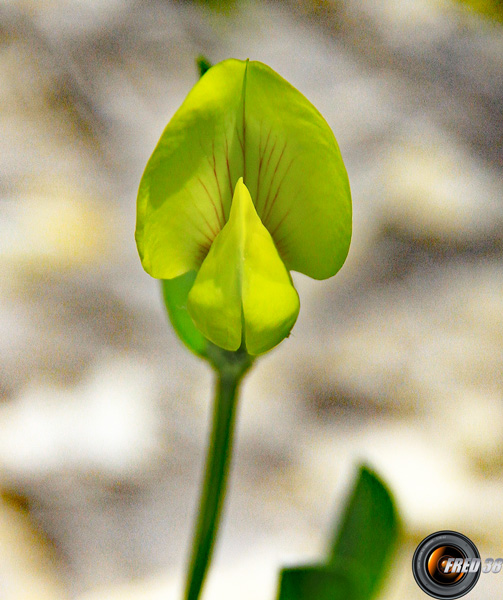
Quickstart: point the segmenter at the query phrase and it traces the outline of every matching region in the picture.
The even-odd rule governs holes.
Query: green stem
[[[212,421],[212,428],[205,468],[205,473],[198,514],[193,540],[191,556],[185,592],[185,600],[199,600],[206,574],[208,570],[217,533],[224,500],[229,469],[232,453],[232,446],[239,384],[249,364],[240,362],[230,362],[216,370],[218,374],[215,400]]]

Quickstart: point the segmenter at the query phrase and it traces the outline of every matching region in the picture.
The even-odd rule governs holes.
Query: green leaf
[[[278,600],[337,600],[341,598],[348,600],[369,600],[376,595],[395,547],[399,531],[399,520],[392,496],[385,485],[375,473],[363,465],[344,510],[340,524],[336,529],[329,557],[326,562],[319,565],[282,570]]]
[[[273,238],[277,249],[288,270],[296,270],[318,279],[330,277],[342,266],[348,251],[351,235],[351,200],[347,176],[334,135],[322,116],[302,94],[263,63],[230,59],[213,66],[196,84],[166,128],[148,163],[140,184],[138,197],[136,239],[143,266],[153,277],[169,279],[199,268],[214,240],[228,219],[233,192],[238,179],[242,177],[262,222]]]
[[[196,327],[187,311],[187,297],[196,277],[196,272],[192,271],[173,279],[167,280],[161,280],[163,296],[170,320],[176,333],[188,348],[196,354],[203,357],[207,357],[208,341]]]
[[[188,309],[198,329],[211,341],[224,349],[236,351],[244,340],[247,352],[252,355],[263,353],[279,343],[288,335],[296,320],[299,310],[299,299],[288,272],[275,247],[272,238],[259,219],[246,186],[241,179],[237,183],[228,222],[216,238],[198,273],[188,297]]]
[[[395,547],[399,532],[399,521],[393,498],[387,487],[376,474],[365,466],[362,466],[355,486],[345,508],[341,522],[335,532],[329,563],[334,565],[343,564],[354,567],[355,572],[365,573],[365,577],[362,581],[361,599],[371,598],[377,590],[385,573],[387,565]]]
[[[331,566],[313,566],[311,567],[301,567],[288,569],[284,569],[281,573],[280,586],[277,600],[357,600],[353,588],[353,577],[343,570],[335,568]]]

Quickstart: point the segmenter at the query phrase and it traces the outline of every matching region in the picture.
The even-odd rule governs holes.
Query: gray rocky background
[[[258,364],[245,382],[239,417],[238,440],[226,517],[205,599],[272,600],[279,567],[317,558],[358,463],[363,459],[379,471],[392,487],[404,518],[405,538],[382,597],[422,599],[410,573],[411,554],[418,541],[434,530],[452,528],[471,536],[484,556],[503,557],[503,47],[502,26],[445,0],[375,0],[241,2],[224,11],[220,5],[162,0],[5,0],[0,7],[0,355],[0,597],[4,600],[153,600],[179,597],[203,457],[211,394],[210,370],[181,347],[167,324],[157,284],[141,270],[134,242],[135,196],[142,170],[165,125],[197,78],[193,58],[203,52],[213,63],[231,56],[265,61],[295,85],[318,107],[336,133],[349,174],[354,199],[354,239],[347,264],[335,278],[321,283],[294,275],[303,306],[292,336]],[[470,598],[495,598],[503,589],[503,574],[482,576]]]

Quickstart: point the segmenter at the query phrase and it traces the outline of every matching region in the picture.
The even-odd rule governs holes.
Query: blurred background
[[[438,0],[320,0],[205,2],[158,0],[4,0],[0,7],[0,274],[0,597],[4,600],[148,600],[180,597],[208,427],[212,377],[208,367],[180,346],[166,319],[157,282],[142,272],[134,241],[135,199],[141,173],[166,123],[197,79],[195,57],[201,53],[214,63],[230,56],[265,61],[305,94],[324,115],[338,139],[352,185],[354,208],[354,238],[348,261],[338,276],[322,283],[294,274],[303,307],[292,336],[259,362],[245,381],[240,409],[237,445],[225,518],[205,599],[273,599],[279,567],[314,560],[323,552],[329,531],[360,460],[366,461],[389,482],[403,515],[405,535],[382,598],[424,598],[409,569],[413,551],[420,539],[439,529],[456,529],[472,538],[484,557],[503,557],[503,38],[501,2]],[[483,575],[470,598],[493,598],[503,590],[503,575]]]

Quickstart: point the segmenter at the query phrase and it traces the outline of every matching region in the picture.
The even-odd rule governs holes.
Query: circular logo
[[[461,597],[468,593],[476,584],[480,575],[480,555],[474,543],[464,535],[453,531],[441,531],[430,535],[421,542],[415,551],[412,562],[413,575],[419,587],[427,594],[434,598],[446,600],[453,600]]]

